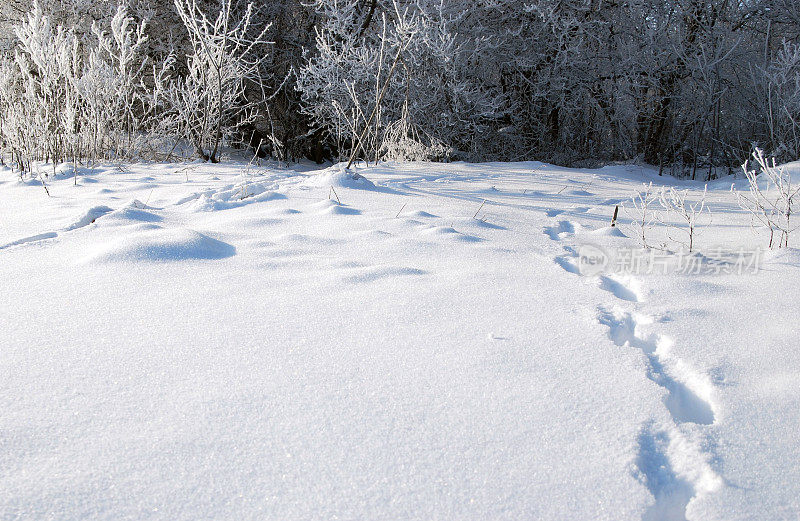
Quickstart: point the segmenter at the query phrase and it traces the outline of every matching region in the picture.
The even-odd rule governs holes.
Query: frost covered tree
[[[137,24],[129,15],[126,7],[121,3],[109,23],[109,31],[96,22],[92,24],[92,33],[95,38],[95,44],[89,52],[87,64],[78,83],[79,98],[83,100],[87,125],[92,137],[92,150],[95,157],[103,150],[109,151],[115,156],[134,157],[138,154],[135,146],[144,97],[142,82],[148,63],[147,57],[142,55],[147,38],[145,20]]]
[[[79,37],[74,29],[57,24],[36,0],[27,19],[15,26],[16,45],[13,58],[4,56],[1,72],[4,87],[0,92],[4,114],[3,140],[16,155],[25,157],[25,162],[36,160],[55,162],[88,157],[136,157],[137,151],[133,145],[138,128],[137,107],[142,95],[142,77],[146,59],[140,54],[145,40],[145,22],[138,24],[129,16],[125,7],[120,5],[106,26],[93,23],[89,35]]]
[[[568,164],[631,160],[647,162],[680,176],[709,178],[746,160],[754,142],[781,160],[797,159],[800,152],[800,6],[792,0],[729,2],[722,0],[612,1],[588,0],[278,0],[250,5],[244,0],[133,0],[106,2],[83,0],[11,0],[0,4],[2,72],[0,139],[5,150],[36,158],[154,156],[187,145],[207,160],[218,161],[222,144],[246,144],[281,159],[312,157],[382,159],[537,159]]]
[[[12,62],[9,57],[3,69],[6,84],[18,87],[2,94],[7,98],[5,106],[10,111],[4,115],[10,132],[6,139],[13,151],[19,158],[22,169],[34,159],[57,161],[65,158],[78,130],[77,125],[71,125],[70,115],[75,114],[77,99],[76,89],[82,63],[78,52],[79,42],[73,31],[53,23],[43,12],[37,1],[26,20],[14,29],[19,43]]]
[[[746,161],[742,167],[748,181],[748,192],[741,192],[732,188],[742,209],[748,211],[753,219],[770,231],[769,248],[773,247],[775,243],[775,232],[779,232],[777,248],[788,247],[790,235],[795,228],[793,220],[797,198],[800,193],[800,186],[793,182],[791,175],[784,169],[777,166],[774,161],[766,158],[762,150],[756,148],[751,156],[757,168],[750,169]]]
[[[316,30],[316,52],[298,72],[298,84],[306,110],[313,122],[325,129],[334,140],[336,149],[348,151],[356,147],[387,158],[445,159],[452,153],[448,148],[481,154],[476,142],[487,120],[498,117],[500,106],[499,88],[490,93],[482,73],[488,72],[488,63],[477,59],[482,49],[475,34],[459,35],[456,30],[470,14],[460,5],[426,1],[375,3],[375,11],[366,10],[358,0],[343,3],[329,0],[318,0],[315,5],[321,21]]]
[[[710,217],[710,211],[706,204],[707,186],[699,199],[693,202],[688,199],[689,190],[679,190],[674,187],[669,188],[662,188],[659,195],[659,201],[666,214],[665,218],[673,215],[680,224],[676,225],[661,219],[662,224],[666,224],[672,229],[683,234],[684,240],[669,235],[669,238],[682,246],[687,248],[689,253],[694,251],[696,243],[696,233],[704,213]]]
[[[786,160],[794,160],[800,157],[800,43],[794,43],[784,40],[781,48],[777,50],[774,57],[765,70],[759,71],[762,78],[761,86],[766,92],[763,101],[766,105],[764,111],[767,117],[767,127],[769,134],[769,141],[772,146],[772,154]]]
[[[219,161],[219,149],[223,139],[232,131],[255,120],[254,104],[247,98],[245,90],[248,82],[260,83],[260,63],[264,59],[255,52],[259,47],[268,43],[264,38],[268,25],[252,36],[253,5],[249,3],[243,16],[234,18],[231,0],[221,0],[215,15],[208,15],[201,9],[196,0],[175,0],[175,6],[188,34],[190,49],[186,57],[186,72],[166,85],[158,85],[160,100],[181,135],[191,143],[200,158],[213,162]]]

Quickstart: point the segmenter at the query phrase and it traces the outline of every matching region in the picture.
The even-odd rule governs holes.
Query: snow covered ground
[[[582,172],[538,163],[505,164],[388,164],[359,170],[369,181],[347,179],[336,167],[317,172],[228,165],[129,165],[80,172],[76,187],[66,166],[48,184],[49,198],[38,181],[20,181],[7,169],[0,176],[0,519],[166,519],[347,519],[796,520],[800,515],[800,253],[793,249],[752,254],[767,238],[753,231],[730,191],[731,178],[709,185],[710,212],[695,241],[705,263],[700,273],[687,273],[684,257],[659,253],[644,269],[619,261],[639,254],[636,241],[609,227],[612,210],[645,182],[691,189],[690,199],[700,198],[703,184],[677,181],[631,165]],[[658,224],[650,232],[656,245],[677,234]],[[611,262],[600,272],[585,262],[589,251]],[[622,232],[633,237],[629,215],[622,211]],[[719,264],[714,252],[740,252]]]

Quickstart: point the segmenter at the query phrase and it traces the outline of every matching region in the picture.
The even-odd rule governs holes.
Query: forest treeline
[[[3,42],[0,63],[0,138],[3,154],[24,170],[33,162],[151,158],[168,159],[188,152],[209,161],[218,161],[224,146],[241,146],[281,160],[364,158],[372,160],[540,160],[573,165],[637,159],[685,176],[713,176],[717,167],[736,169],[757,145],[781,161],[800,158],[800,3],[796,0],[677,0],[656,2],[636,0],[279,0],[249,3],[242,0],[137,0],[98,2],[87,0],[6,0],[0,4]]]

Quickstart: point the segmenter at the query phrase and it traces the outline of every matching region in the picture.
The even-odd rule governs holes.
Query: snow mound
[[[84,260],[86,262],[145,261],[158,262],[200,259],[220,259],[233,256],[236,251],[234,246],[188,229],[179,229],[167,230],[155,227],[153,229],[129,235],[115,240],[102,247]]]
[[[275,211],[271,213],[271,215],[282,216],[289,216],[296,215],[301,213],[303,213],[298,210],[290,208],[286,208],[284,209],[280,209]]]
[[[106,220],[111,220],[123,222],[129,221],[140,222],[161,222],[163,218],[153,213],[131,207],[126,207],[114,211],[108,214]]]
[[[615,237],[626,238],[625,234],[617,227],[606,226],[597,229],[586,233],[586,235],[594,236],[599,237]]]
[[[285,195],[272,191],[276,186],[272,183],[252,183],[246,182],[233,185],[228,185],[224,188],[215,192],[211,190],[195,194],[181,199],[174,204],[179,205],[191,203],[188,207],[192,212],[202,212],[224,210],[238,207],[253,203],[282,199],[286,199]]]
[[[335,205],[337,206],[332,206],[325,210],[324,213],[335,215],[357,215],[361,214],[361,211],[353,208],[348,207],[344,205]]]
[[[372,190],[376,188],[375,184],[357,173],[349,172],[338,170],[327,169],[318,174],[309,176],[302,183],[303,186],[320,188],[321,187],[328,187]]]
[[[330,214],[331,215],[357,215],[362,214],[360,210],[348,206],[344,204],[340,204],[336,201],[328,199],[310,205],[318,209],[320,215]]]
[[[66,231],[71,231],[88,225],[94,223],[96,219],[104,215],[113,211],[110,207],[102,205],[93,207],[88,210],[79,218],[63,230]]]
[[[13,241],[3,245],[0,245],[0,250],[19,245],[31,243],[54,238],[59,235],[55,232],[45,232],[47,233],[38,234]]]
[[[465,222],[474,227],[483,229],[498,230],[506,230],[508,229],[504,226],[481,219],[471,219]]]
[[[478,237],[462,233],[451,227],[445,226],[432,226],[424,229],[422,233],[431,236],[438,236],[450,238],[458,241],[469,242],[480,242],[484,239]]]
[[[134,199],[124,206],[116,210],[109,212],[103,221],[115,221],[119,223],[133,222],[137,223],[146,222],[161,222],[164,218],[147,210],[153,209]]]
[[[406,217],[415,218],[434,218],[439,217],[435,215],[424,211],[415,211],[413,212],[403,213],[402,215]]]
[[[264,201],[276,199],[286,199],[283,195],[272,191],[276,186],[272,183],[249,183],[245,182],[233,186],[232,188],[215,193],[212,197],[215,200],[221,202],[232,202],[234,203],[246,200],[251,198],[255,201]]]

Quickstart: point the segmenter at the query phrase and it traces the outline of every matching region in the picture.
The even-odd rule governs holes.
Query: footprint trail
[[[644,332],[645,327],[654,323],[653,318],[615,305],[611,307],[603,305],[597,307],[596,321],[608,328],[608,335],[615,345],[637,349],[645,359],[646,377],[664,390],[663,403],[672,421],[663,426],[652,419],[643,425],[637,438],[636,473],[655,500],[642,514],[642,521],[686,521],[686,510],[692,500],[704,494],[712,493],[722,486],[723,480],[710,466],[711,455],[703,442],[704,428],[714,424],[716,416],[711,398],[713,387],[709,379],[693,370],[689,365],[672,355],[673,340],[663,335]],[[542,232],[553,241],[562,245],[563,253],[553,257],[554,262],[570,274],[581,275],[581,269],[576,260],[578,256],[577,246],[563,243],[580,232],[580,225],[567,221],[559,221],[555,225],[545,227]],[[633,276],[624,277],[599,274],[595,277],[599,287],[613,296],[616,301],[639,305],[644,301],[639,281]],[[555,217],[560,213],[548,212],[548,217]]]

